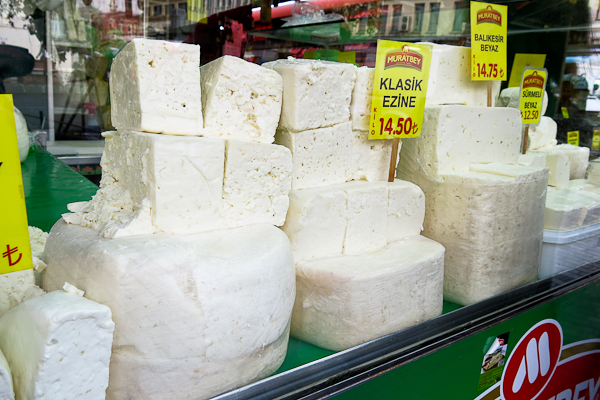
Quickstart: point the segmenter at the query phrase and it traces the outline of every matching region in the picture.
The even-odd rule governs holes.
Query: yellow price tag
[[[595,151],[599,151],[600,149],[600,131],[596,130],[593,133],[593,137],[591,150]]]
[[[206,10],[204,6],[204,2],[200,0],[187,0],[187,20],[194,22],[199,22],[205,24],[209,23],[208,22]]]
[[[477,81],[506,80],[507,74],[507,6],[471,1],[471,64],[471,79]]]
[[[0,95],[0,208],[2,215],[0,222],[0,275],[32,268],[32,263],[25,203],[14,115],[12,95]]]
[[[579,146],[579,140],[580,134],[579,136],[579,131],[570,131],[569,133],[568,131],[567,140],[568,144]]]
[[[547,70],[543,68],[526,67],[522,75],[520,97],[520,108],[522,115],[522,123],[526,125],[535,125],[539,124],[541,117],[543,100],[547,77]]]
[[[378,40],[371,111],[369,139],[389,139],[419,137],[421,133],[425,104],[431,56],[431,45]]]
[[[569,118],[569,114],[567,108],[565,107],[561,107],[561,111],[563,116],[563,118],[567,119]]]
[[[546,55],[544,54],[530,54],[516,53],[514,59],[513,64],[511,70],[508,87],[519,87],[523,71],[526,67],[543,68],[545,63]]]
[[[338,54],[338,62],[356,64],[356,53],[355,51],[341,52],[341,50]]]

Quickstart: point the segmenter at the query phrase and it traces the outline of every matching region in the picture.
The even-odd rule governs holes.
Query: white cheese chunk
[[[106,306],[73,294],[62,291],[56,291],[26,301],[6,313],[0,320],[0,347],[11,367],[16,398],[32,400],[41,399],[105,399],[109,376],[109,366],[113,333],[115,325],[111,319],[111,310]]]
[[[14,400],[14,392],[12,380],[11,371],[8,363],[3,353],[0,350],[0,399],[5,400]]]
[[[289,199],[288,195],[291,189],[292,159],[291,152],[286,147],[272,144],[245,142],[234,140],[226,140],[225,174],[223,184],[223,213],[228,227],[237,227],[257,223],[268,223],[279,226],[283,225],[289,205]]]
[[[134,39],[121,50],[112,63],[110,81],[111,115],[113,124],[119,131],[134,130],[179,135],[199,135],[203,127],[200,78],[200,46],[189,44],[176,44],[164,41],[141,39]]]
[[[544,216],[544,228],[554,230],[566,230],[579,227],[586,214],[581,203],[577,202],[575,196],[567,196],[561,191],[555,190],[548,192],[545,205],[546,205]]]
[[[580,190],[595,191],[599,188],[598,187],[590,183],[589,180],[585,179],[573,179],[575,180],[570,180],[568,186],[569,189]]]
[[[550,186],[561,187],[569,187],[570,165],[569,158],[563,155],[557,154],[547,154],[546,159],[546,165],[549,169],[549,179],[548,183]]]
[[[102,236],[109,238],[163,232],[181,234],[213,230],[226,227],[222,212],[222,198],[224,167],[224,141],[219,139],[162,135],[134,132],[124,132],[107,137],[102,161],[103,175],[99,191],[87,205],[78,204],[72,209],[78,212],[63,215],[67,222],[92,228],[101,232]]]
[[[506,88],[501,91],[496,103],[496,107],[508,107],[518,109],[520,108],[520,87],[509,87],[511,88]],[[541,115],[544,115],[546,112],[548,104],[548,95],[545,91],[542,102],[542,110]]]
[[[208,398],[266,376],[277,369],[284,357],[287,345],[287,332],[294,300],[295,286],[293,257],[289,241],[281,230],[271,225],[262,224],[190,235],[158,234],[106,240],[92,230],[59,221],[50,232],[45,254],[48,265],[42,276],[43,287],[49,290],[61,287],[66,280],[86,292],[86,297],[111,307],[116,326],[113,349],[116,356],[111,359],[111,376],[106,398],[118,400],[139,399],[175,400],[185,398]]]
[[[556,135],[557,137],[557,123],[552,118],[548,117],[542,116],[540,122],[537,126],[531,126],[528,132],[527,150],[535,150],[547,147],[552,147],[557,145]]]
[[[29,226],[28,228],[30,244],[31,248],[32,255],[36,257],[41,258],[43,253],[48,234],[37,227]]]
[[[425,108],[425,113],[421,137],[403,141],[399,167],[403,164],[417,164],[429,176],[434,177],[440,174],[446,174],[456,172],[467,172],[471,163],[495,162],[512,163],[517,163],[520,151],[521,135],[521,119],[519,110],[504,108],[472,107],[463,106],[433,106]]]
[[[586,175],[588,180],[590,184],[592,184],[596,186],[600,186],[600,160],[595,160],[590,162],[589,161],[589,166],[587,169]]]
[[[440,315],[442,311],[442,294],[444,262],[444,247],[437,242],[418,236],[389,244],[380,251],[367,255],[335,257],[296,263],[297,291],[292,320],[292,335],[315,345],[332,350],[343,350],[420,323]]]
[[[292,189],[296,190],[330,185],[349,181],[353,178],[356,167],[353,162],[352,153],[352,138],[351,121],[329,127],[299,132],[294,132],[284,129],[278,129],[276,136],[276,143],[291,149],[293,159],[292,180]]]
[[[352,94],[356,79],[355,67],[350,64],[314,60],[289,58],[265,63],[261,66],[277,71],[283,77],[283,99],[281,115],[279,124],[282,128],[295,131],[301,131],[334,125],[350,120],[350,106]]]
[[[347,193],[346,216],[347,221],[344,242],[343,255],[356,255],[374,252],[386,246],[387,242],[386,238],[387,230],[388,202],[389,195],[386,182],[372,183],[361,181],[357,181],[338,185]]]
[[[425,212],[425,197],[423,191],[418,186],[413,183],[397,179],[392,183],[388,183],[389,196],[387,224],[387,241],[388,243],[414,236],[418,236],[423,229],[423,223]]]
[[[472,81],[470,75],[471,51],[469,47],[424,43],[432,46],[432,53],[426,97],[426,105],[460,104],[470,106],[487,106],[487,83],[483,81]],[[500,91],[500,81],[493,81],[492,99],[495,99]]]
[[[35,285],[35,277],[33,269],[27,269],[25,270],[17,271],[4,274],[0,274],[0,316],[1,316],[13,307],[18,304],[23,297],[28,288]]]
[[[353,90],[350,111],[353,130],[368,131],[370,122],[371,112],[372,97],[375,72],[375,68],[367,67],[362,67],[356,68],[356,83]]]
[[[546,167],[546,154],[542,153],[528,153],[526,154],[520,154],[518,160],[518,164],[526,166],[541,167]]]
[[[246,61],[237,57],[223,56],[201,67],[200,72],[202,92],[202,106],[204,114],[204,136],[220,137],[230,139],[235,139],[266,143],[273,142],[281,111],[283,84],[281,75],[274,71]]]
[[[582,208],[579,219],[576,224],[569,222],[574,219],[575,211],[569,214],[570,219],[564,218],[566,220],[562,225],[554,224],[554,226],[559,226],[552,229],[569,229],[573,227],[583,226],[595,223],[600,222],[600,194],[591,191],[567,189],[563,189],[549,193],[550,201],[546,203],[547,208],[559,208],[559,206],[569,209]]]
[[[379,181],[387,181],[389,172],[393,140],[368,140],[368,131],[352,130],[353,141],[351,150],[354,168],[353,169],[353,180]],[[396,161],[396,167],[398,162],[402,143],[399,143]]]
[[[534,152],[542,152],[548,154],[560,154],[568,157],[570,164],[570,179],[580,179],[585,178],[586,171],[588,167],[590,149],[586,147],[580,147],[568,144],[561,144],[561,145],[550,147],[545,147],[537,150]]]

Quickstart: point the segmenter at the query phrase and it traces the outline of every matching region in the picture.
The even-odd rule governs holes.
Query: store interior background
[[[289,56],[355,63],[360,66],[374,66],[377,38],[411,42],[422,41],[470,46],[469,1],[378,0],[312,0],[302,5],[293,1],[254,0],[1,0],[0,5],[0,92],[13,95],[15,106],[25,115],[29,131],[40,131],[48,150],[98,184],[101,172],[99,162],[103,146],[101,132],[111,130],[109,86],[111,61],[125,44],[137,37],[200,44],[202,65],[223,55],[234,55],[259,64]],[[558,122],[558,142],[566,142],[566,131],[580,130],[580,145],[590,147],[594,128],[600,126],[600,20],[599,0],[509,0],[493,2],[509,6],[508,45],[508,64],[510,70],[515,53],[546,54],[545,66],[549,72],[548,90],[551,101],[546,114]],[[296,15],[300,8],[313,12],[310,17]],[[564,106],[568,111],[568,118],[560,111]],[[598,152],[592,151],[592,159],[600,156]]]

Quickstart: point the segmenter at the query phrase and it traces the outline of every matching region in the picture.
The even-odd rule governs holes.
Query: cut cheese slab
[[[33,400],[38,399],[105,399],[109,376],[109,366],[113,336],[115,325],[111,319],[111,311],[108,307],[82,297],[59,290],[25,301],[5,314],[0,320],[0,347],[11,367],[16,398]]]
[[[0,399],[7,400],[14,400],[14,391],[13,387],[11,371],[7,361],[3,353],[0,350]]]
[[[228,227],[237,227],[257,223],[269,223],[279,226],[283,225],[289,205],[289,199],[288,195],[291,189],[292,157],[290,150],[283,146],[271,144],[246,142],[234,140],[226,140],[226,151],[225,172],[223,184],[223,214]]]
[[[225,228],[226,224],[221,212],[225,153],[223,140],[219,139],[160,135],[137,132],[107,134],[102,164],[103,175],[99,191],[90,202],[71,206],[73,213],[63,216],[67,222],[92,228],[101,232],[102,236],[110,238],[162,232],[182,234]]]
[[[512,163],[517,164],[521,140],[521,122],[520,111],[508,108],[469,107],[463,106],[432,106],[425,108],[422,136],[404,141],[398,168],[410,164],[418,165],[428,176],[435,177],[439,174],[447,174],[457,172],[468,172],[470,164],[488,162]]]
[[[157,399],[208,398],[265,376],[277,369],[285,354],[287,343],[287,334],[295,293],[294,265],[289,240],[281,230],[271,225],[262,224],[191,235],[158,234],[106,240],[93,230],[59,222],[51,230],[44,255],[48,265],[42,276],[42,286],[48,290],[61,287],[66,281],[85,291],[86,297],[111,307],[116,326],[113,350],[118,356],[111,359],[111,378],[106,398],[118,400],[137,399]]]
[[[548,194],[549,200],[546,204],[546,209],[573,210],[564,214],[562,223],[554,222],[551,229],[568,229],[600,222],[600,194],[591,191],[567,189],[562,189]],[[576,209],[582,209],[578,219],[575,223]]]
[[[590,162],[589,161],[589,166],[586,173],[587,180],[588,180],[590,184],[592,184],[596,186],[600,186],[600,160],[595,160]]]
[[[208,136],[251,141],[265,143],[273,142],[281,111],[283,84],[281,75],[274,71],[246,61],[237,57],[223,56],[201,67],[200,72],[202,91],[202,105],[204,113],[204,130],[202,134]]]
[[[460,104],[470,106],[487,106],[487,83],[482,81],[472,81],[470,74],[471,52],[469,47],[424,43],[432,46],[432,54],[426,98],[426,105]],[[500,81],[493,81],[492,98],[495,99],[500,91]]]
[[[284,129],[278,129],[275,142],[290,149],[293,157],[292,186],[294,190],[324,186],[350,181],[353,177],[356,167],[353,162],[352,153],[353,138],[352,136],[351,121],[329,127],[299,132],[295,132]]]
[[[335,257],[296,263],[297,291],[292,320],[292,335],[315,345],[332,350],[343,350],[426,321],[441,314],[444,261],[444,246],[424,237],[418,236],[389,244],[380,251],[367,255]]]
[[[356,83],[353,90],[350,111],[353,130],[367,131],[369,130],[369,126],[371,114],[371,109],[373,88],[375,73],[375,69],[370,67],[362,67],[356,68]]]
[[[352,133],[353,140],[351,150],[354,168],[352,169],[353,173],[353,180],[380,181],[387,181],[389,172],[393,140],[368,140],[368,131],[353,130]],[[396,159],[396,166],[398,162],[402,143],[399,143],[398,151],[398,155]]]
[[[562,190],[554,190],[548,192],[545,205],[546,205],[544,217],[544,228],[552,230],[566,230],[579,227],[587,213],[581,203],[576,201],[577,199],[573,196],[565,196]]]
[[[581,147],[568,144],[561,144],[561,145],[550,147],[545,147],[537,150],[534,152],[540,152],[548,154],[558,154],[563,155],[569,158],[570,166],[570,179],[580,179],[585,178],[586,171],[588,167],[589,159],[590,149],[586,147]]]
[[[570,166],[569,158],[563,155],[559,154],[551,154],[546,155],[546,165],[549,169],[549,180],[548,185],[556,187],[569,187]]]
[[[546,167],[546,154],[542,153],[528,153],[526,154],[520,154],[518,160],[518,164],[526,166],[541,167]]]
[[[390,243],[399,240],[419,235],[423,229],[423,223],[425,211],[425,197],[423,191],[416,185],[410,182],[397,179],[392,183],[388,183],[387,186],[389,191],[388,204],[387,229],[387,242]]]
[[[542,116],[540,122],[537,126],[531,126],[528,133],[528,137],[527,150],[535,150],[547,147],[552,147],[557,145],[556,135],[557,137],[557,123],[552,118],[548,117]]]
[[[112,63],[110,86],[111,110],[112,123],[119,131],[134,130],[179,135],[199,135],[203,128],[200,77],[200,46],[189,44],[177,44],[158,40],[134,39],[121,50]]]
[[[30,287],[35,286],[35,277],[33,269],[28,269],[26,270],[18,271],[5,274],[0,274],[0,316],[1,316],[13,307],[17,305]]]
[[[281,116],[279,123],[281,128],[294,131],[302,131],[335,125],[350,120],[350,105],[356,78],[355,68],[352,64],[303,59],[295,59],[291,58],[265,63],[261,66],[277,71],[283,77],[283,100]]]

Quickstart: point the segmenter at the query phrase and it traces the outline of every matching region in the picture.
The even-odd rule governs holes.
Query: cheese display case
[[[236,13],[207,15],[206,7],[187,6],[190,28],[166,26],[164,36],[147,34],[117,42],[102,77],[88,80],[88,91],[80,94],[81,104],[104,89],[110,101],[102,106],[102,177],[98,188],[36,144],[20,165],[16,137],[3,135],[2,163],[13,175],[3,181],[10,210],[26,209],[29,228],[31,243],[22,245],[25,218],[15,211],[4,223],[5,263],[0,279],[0,375],[5,398],[207,399],[367,397],[396,398],[401,392],[412,398],[522,399],[527,398],[594,398],[598,390],[598,270],[595,227],[600,219],[594,144],[577,132],[564,144],[555,114],[560,111],[557,65],[549,51],[547,94],[541,87],[542,124],[523,130],[518,88],[503,83],[472,80],[466,3],[456,2],[450,14],[438,4],[413,3],[415,20],[401,20],[412,34],[391,29],[405,11],[385,4],[366,16],[366,31],[352,30],[353,18],[333,12],[337,8],[318,3],[294,3],[286,25],[272,17],[288,5],[263,5],[260,17],[246,4]],[[399,140],[371,140],[371,94],[387,85],[373,67],[376,39],[408,40],[430,57],[418,137]],[[46,12],[48,22],[57,14],[83,30],[77,41],[85,43],[86,22],[65,12],[81,13],[89,4],[71,9],[64,3]],[[0,98],[7,133],[28,129],[12,123],[17,95]],[[516,30],[523,7],[509,6],[509,37],[542,33]],[[223,45],[203,44],[214,23],[225,39]],[[563,242],[581,240],[551,257],[546,242]],[[129,16],[145,17],[150,5],[139,3]],[[378,30],[368,30],[374,13],[379,17]],[[528,51],[541,52],[546,44],[537,41]],[[255,30],[245,32],[247,19],[256,19]],[[368,4],[345,5],[355,14]],[[561,19],[550,23],[581,30]],[[455,20],[450,33],[444,31],[450,16]],[[55,129],[65,121],[49,118]],[[189,33],[183,41],[174,39],[181,32]],[[49,33],[47,47],[57,46]],[[509,46],[509,57],[521,50]],[[570,12],[581,11],[577,1]],[[280,44],[300,45],[290,50]]]

